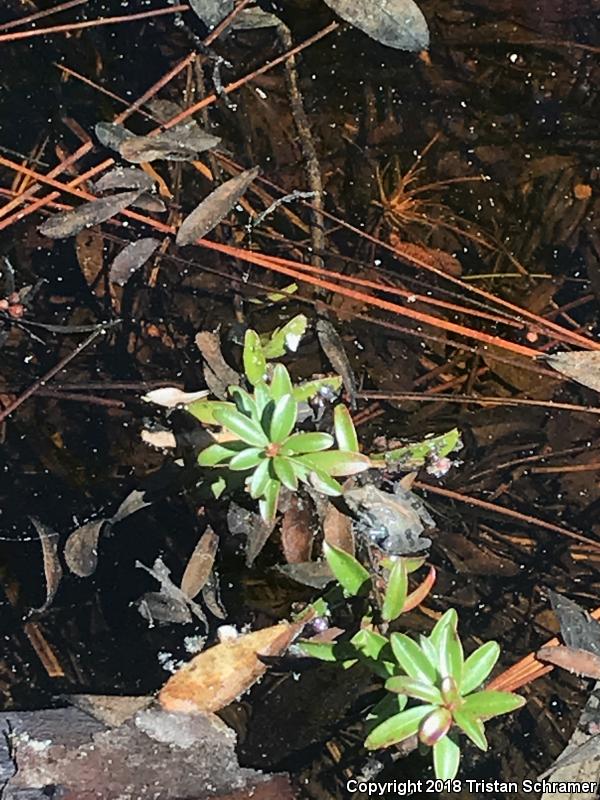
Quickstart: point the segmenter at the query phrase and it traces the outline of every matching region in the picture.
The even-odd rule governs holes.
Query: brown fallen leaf
[[[39,536],[42,548],[43,562],[46,585],[46,599],[41,607],[34,609],[35,613],[42,613],[50,606],[57,592],[63,573],[58,554],[58,544],[59,534],[46,526],[38,518],[30,517],[31,521],[35,528]]]
[[[195,338],[195,344],[200,351],[206,363],[203,370],[206,383],[212,393],[220,399],[226,399],[228,386],[239,384],[240,378],[236,371],[228,365],[222,354],[220,338],[218,333],[207,331],[200,331]]]
[[[97,548],[100,534],[104,525],[107,521],[106,518],[89,522],[78,528],[70,534],[64,548],[64,555],[65,561],[70,571],[79,577],[88,577],[95,572],[98,560],[98,552]]]
[[[304,622],[281,623],[274,626],[240,636],[234,640],[215,645],[196,656],[169,679],[160,692],[158,698],[162,707],[168,711],[190,713],[206,713],[215,712],[225,707],[250,688],[268,669],[258,656],[277,656],[282,654],[304,626]]]
[[[346,353],[341,337],[335,328],[328,320],[322,318],[317,321],[316,326],[317,336],[320,346],[336,373],[342,377],[344,387],[348,395],[351,408],[356,409],[356,394],[357,390],[355,377]]]
[[[549,363],[551,367],[559,372],[563,375],[574,380],[583,385],[600,392],[600,351],[576,351],[572,352],[561,352],[546,357],[545,360]]]
[[[395,248],[400,255],[404,255],[410,259],[415,258],[443,272],[456,277],[460,277],[462,273],[462,264],[456,257],[439,249],[427,247],[404,241],[393,231],[389,236],[389,242],[391,246]]]
[[[110,281],[120,286],[124,286],[135,272],[143,266],[153,254],[160,245],[160,240],[149,237],[132,242],[120,251],[113,261],[110,267],[109,277]]]
[[[145,492],[138,490],[132,490],[121,503],[110,520],[111,524],[115,524],[122,521],[126,518],[147,506],[151,505],[151,502],[145,500]]]
[[[176,243],[181,246],[190,244],[203,237],[212,230],[227,214],[236,204],[246,191],[259,172],[259,168],[255,167],[240,174],[224,183],[208,195],[183,221],[177,233]]]
[[[324,539],[327,543],[352,555],[355,555],[355,542],[352,527],[352,521],[350,517],[342,513],[329,501],[327,504],[324,518],[322,523]]]
[[[581,676],[600,680],[600,655],[591,652],[580,648],[572,648],[567,646],[559,645],[557,646],[546,646],[537,651],[536,656],[539,660],[547,662]]]
[[[227,515],[227,522],[230,533],[234,535],[246,535],[246,565],[251,566],[263,548],[275,527],[276,520],[266,521],[257,513],[231,501]]]
[[[181,583],[181,589],[187,597],[193,600],[204,587],[212,571],[218,547],[219,538],[209,526],[200,538],[186,566]]]
[[[102,280],[97,280],[104,264],[104,238],[96,231],[85,230],[77,234],[75,242],[76,256],[82,272],[87,284],[92,290],[96,297],[103,297],[105,293],[105,282]]]
[[[64,238],[76,235],[83,230],[104,222],[134,203],[140,194],[139,190],[120,193],[86,203],[72,210],[58,213],[48,218],[38,229],[40,233],[50,238]]]
[[[188,623],[192,621],[192,613],[208,630],[208,622],[202,608],[191,599],[178,587],[174,584],[170,577],[170,571],[159,556],[151,568],[136,560],[136,567],[143,569],[155,578],[160,584],[160,592],[146,592],[137,603],[139,612],[153,625],[155,621],[162,622]]]
[[[153,213],[162,213],[166,211],[166,206],[163,200],[158,196],[149,192],[143,192],[132,205],[133,207]]]
[[[281,523],[281,542],[284,555],[287,564],[301,563],[310,561],[312,551],[314,524],[312,504],[308,497],[301,497],[297,494],[293,494],[283,515]]]

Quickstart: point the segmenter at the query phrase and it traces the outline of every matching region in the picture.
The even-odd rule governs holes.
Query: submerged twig
[[[134,14],[103,18],[75,23],[54,26],[45,28],[0,35],[0,43],[9,41],[13,41],[42,36],[54,33],[69,33],[76,30],[117,24],[171,14],[184,12],[189,10],[189,5],[179,5],[166,8],[162,8]]]
[[[106,331],[107,328],[120,324],[120,320],[104,324],[98,328],[72,351],[64,357],[41,377],[35,381],[20,395],[16,399],[0,412],[0,422],[2,422],[43,386],[54,377],[68,364],[84,350],[99,336]]]
[[[311,263],[315,266],[322,267],[324,262],[319,253],[324,252],[326,244],[323,211],[323,189],[320,166],[317,153],[299,85],[295,56],[291,56],[285,63],[285,74],[292,115],[298,133],[301,151],[305,162],[304,166],[309,187],[314,196],[313,202],[311,206],[311,240],[313,251],[311,255]],[[278,36],[284,48],[288,51],[292,49],[292,39],[290,29],[282,22],[277,28]]]

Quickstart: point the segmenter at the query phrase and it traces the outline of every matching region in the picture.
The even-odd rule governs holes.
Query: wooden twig
[[[15,19],[0,25],[0,31],[4,31],[30,23],[38,20],[61,12],[77,6],[87,4],[90,0],[69,0],[51,8],[36,12],[27,16]]]
[[[579,533],[530,515],[526,514],[477,498],[419,481],[414,481],[413,486],[422,490],[445,497],[452,500],[516,519],[524,523],[549,530],[571,539],[581,542],[600,551],[600,543]]]
[[[326,245],[323,211],[323,189],[320,166],[317,153],[299,85],[298,75],[295,55],[285,61],[285,74],[292,115],[298,134],[309,189],[314,195],[311,205],[311,242],[312,246],[311,263],[317,267],[323,267],[324,263],[322,258],[319,254],[325,251]],[[277,29],[279,38],[286,51],[291,51],[293,44],[290,29],[282,22]]]
[[[45,28],[0,35],[0,43],[20,40],[57,33],[69,33],[78,30],[118,24],[161,16],[169,14],[182,13],[189,10],[189,5],[178,5],[134,14],[88,20],[82,22],[60,25]]]
[[[116,321],[103,326],[91,334],[72,351],[64,357],[41,377],[36,380],[20,395],[16,399],[0,412],[0,422],[4,421],[10,415],[43,386],[54,377],[94,341],[97,337],[106,332],[106,329],[120,323],[120,321]]]

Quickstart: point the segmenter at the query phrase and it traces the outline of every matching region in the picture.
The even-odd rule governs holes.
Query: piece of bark
[[[78,708],[70,708],[23,712],[5,712],[0,715],[0,730],[11,737],[4,745],[6,783],[2,796],[4,800],[51,797],[63,800],[142,800],[159,797],[163,800],[203,800],[207,798],[285,798],[291,800],[294,796],[285,775],[270,776],[238,765],[235,749],[236,739],[234,732],[215,716],[173,714],[154,708],[141,710],[119,727],[107,727]]]

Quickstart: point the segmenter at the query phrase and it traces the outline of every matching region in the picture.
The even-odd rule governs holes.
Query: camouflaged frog
[[[431,539],[421,536],[426,527],[434,527],[435,523],[419,496],[397,484],[392,492],[386,492],[370,484],[348,490],[344,494],[344,499],[356,518],[354,525],[356,532],[390,555],[406,555],[420,552],[431,545]]]

